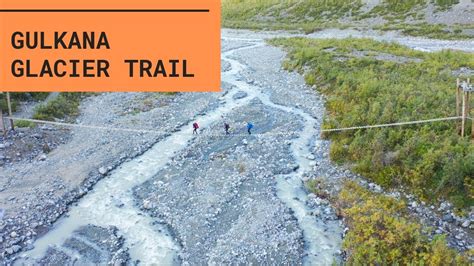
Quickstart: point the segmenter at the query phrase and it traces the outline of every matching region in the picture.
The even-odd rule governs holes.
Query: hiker
[[[253,124],[249,122],[247,124],[247,130],[249,135],[251,135],[251,129],[253,128]]]
[[[229,132],[230,126],[227,122],[224,122],[224,127],[226,135],[231,134]]]
[[[198,134],[198,131],[197,131],[199,128],[199,126],[197,122],[196,122],[194,123],[193,124],[193,134]]]

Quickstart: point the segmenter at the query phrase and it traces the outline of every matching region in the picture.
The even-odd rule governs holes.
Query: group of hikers
[[[230,127],[229,123],[225,122],[224,121],[224,126],[225,134],[228,135],[230,134]],[[247,131],[250,136],[252,134],[251,131],[254,126],[251,122],[247,122]],[[196,122],[194,122],[193,125],[193,134],[198,134],[199,124]]]

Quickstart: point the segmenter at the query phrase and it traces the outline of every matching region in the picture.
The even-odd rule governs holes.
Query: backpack
[[[194,123],[193,126],[193,128],[198,129],[199,127],[200,126],[196,123]]]
[[[253,124],[252,123],[248,123],[247,127],[250,129],[254,128],[253,127]]]

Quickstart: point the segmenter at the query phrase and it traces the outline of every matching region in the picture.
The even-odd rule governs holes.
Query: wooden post
[[[2,133],[4,137],[5,140],[6,137],[6,132],[7,134],[6,129],[4,123],[3,116],[3,112],[0,108],[0,128],[2,131]]]
[[[10,97],[10,93],[8,92],[6,93],[7,97],[8,113],[11,118],[12,116],[12,111]],[[14,130],[14,123],[13,119],[10,119],[11,130]]]
[[[461,79],[457,78],[456,93],[456,116],[459,117],[461,116],[461,90],[462,92],[460,85],[461,85],[460,80]],[[458,122],[456,122],[457,126],[457,131],[459,135],[461,131],[461,124],[458,120]]]
[[[474,142],[474,121],[472,118],[471,114],[470,97],[472,92],[470,91],[466,92],[467,95],[466,114],[470,118],[471,124],[471,141]],[[467,86],[469,87],[471,82],[470,78],[468,78],[467,81]]]
[[[465,135],[466,115],[467,107],[467,102],[468,98],[467,97],[468,93],[467,92],[463,92],[462,112],[461,132],[461,137],[464,137]]]

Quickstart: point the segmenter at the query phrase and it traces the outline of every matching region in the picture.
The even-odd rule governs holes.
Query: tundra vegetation
[[[41,101],[45,99],[50,94],[48,93],[43,92],[39,92],[37,93],[10,93],[11,103],[13,112],[17,111],[17,109],[19,102],[26,101]],[[0,93],[0,110],[4,112],[2,113],[7,113],[8,111],[6,96],[6,93],[2,93],[1,95]]]
[[[437,39],[446,39],[450,40],[461,39],[468,39],[473,37],[463,33],[463,29],[474,29],[474,25],[456,25],[452,26],[449,30],[444,28],[443,25],[438,24],[418,23],[414,24],[396,23],[394,24],[387,24],[379,26],[375,26],[374,29],[385,31],[389,31],[396,30],[400,31],[404,34],[412,36],[416,36],[427,37]]]
[[[46,103],[41,104],[35,108],[35,112],[33,116],[34,119],[42,120],[46,120],[53,121],[57,119],[63,119],[72,118],[78,115],[81,99],[88,95],[88,93],[60,93],[57,97]]]
[[[372,192],[351,181],[347,181],[335,201],[335,204],[339,213],[343,216],[349,228],[348,232],[343,242],[343,247],[346,251],[348,256],[347,265],[469,265],[468,254],[458,254],[455,250],[448,247],[444,236],[439,235],[430,240],[420,225],[412,220],[406,210],[405,202],[386,196]]]
[[[303,30],[308,33],[321,29],[322,27],[337,26],[341,26],[335,21],[348,12],[358,13],[362,4],[361,0],[340,0],[328,1],[310,0],[306,1],[290,0],[283,1],[277,0],[223,0],[222,5],[223,27],[255,29],[268,29]]]
[[[284,30],[301,30],[308,33],[331,27],[340,28],[345,28],[353,26],[360,27],[371,27],[381,30],[398,30],[407,35],[414,36],[422,36],[441,39],[465,39],[473,37],[463,33],[463,29],[471,29],[473,25],[457,25],[429,24],[424,21],[424,10],[430,1],[424,0],[408,0],[404,1],[394,0],[382,0],[380,4],[369,10],[364,10],[363,0],[332,0],[328,1],[312,0],[222,0],[222,8],[223,26],[233,28]],[[430,0],[435,7],[436,12],[448,11],[453,5],[458,4],[459,0]],[[385,21],[381,24],[372,25],[373,21],[363,22],[363,19],[381,18]]]
[[[308,84],[315,86],[327,97],[326,107],[327,113],[323,125],[325,129],[380,124],[455,116],[455,91],[456,77],[452,72],[464,67],[474,69],[474,55],[462,52],[446,51],[431,53],[419,52],[397,44],[364,39],[324,40],[312,40],[301,38],[275,39],[270,43],[284,47],[289,51],[284,67],[289,70],[296,70],[304,74]],[[474,205],[474,146],[470,141],[470,137],[460,137],[456,129],[456,121],[441,122],[366,130],[362,129],[351,131],[327,134],[324,136],[332,140],[330,154],[333,161],[350,166],[354,171],[387,188],[394,187],[403,187],[423,200],[429,202],[445,199],[451,201],[460,211]],[[467,127],[470,135],[471,121]]]
[[[79,114],[79,107],[81,99],[91,94],[89,93],[61,93],[56,97],[48,101],[45,101],[49,94],[48,92],[24,92],[20,93],[10,93],[12,111],[15,112],[19,110],[19,103],[24,102],[36,103],[32,117],[35,119],[53,121],[57,119],[64,119],[69,120],[75,117]],[[16,127],[23,128],[32,128],[37,125],[33,122],[22,120],[16,120],[14,124]],[[8,107],[5,93],[0,94],[0,109],[5,115],[8,114]]]
[[[436,5],[437,9],[437,10],[441,11],[449,9],[454,5],[459,3],[461,1],[457,0],[430,0]]]

